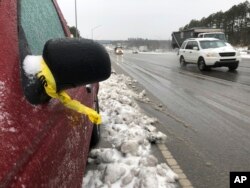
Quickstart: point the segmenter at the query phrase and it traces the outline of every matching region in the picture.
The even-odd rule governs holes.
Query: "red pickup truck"
[[[91,123],[87,116],[66,108],[57,99],[51,99],[38,84],[34,84],[30,83],[23,69],[23,60],[28,55],[42,55],[50,59],[50,64],[53,64],[53,58],[49,52],[44,52],[44,46],[48,40],[52,39],[68,37],[70,34],[66,24],[57,4],[56,0],[45,0],[41,1],[29,0],[0,0],[0,110],[0,187],[81,187],[92,135],[92,144],[98,140],[99,132],[98,126]],[[81,85],[72,83],[64,87],[72,98],[76,99],[88,107],[98,109],[97,93],[98,91],[98,81],[108,78],[110,70],[110,62],[109,57],[103,49],[93,42],[81,40],[80,45],[83,43],[85,51],[81,55],[93,55],[92,62],[88,62],[90,58],[85,58],[86,64],[83,73],[84,77],[92,76],[91,80],[86,80]],[[78,54],[72,55],[72,60],[68,58],[71,52],[61,48],[60,41],[56,48],[59,48],[61,60],[68,61],[56,66],[62,66],[61,70],[65,70],[64,64],[71,63],[72,70],[74,71],[75,61],[78,57]],[[94,65],[95,69],[93,73],[92,63],[101,61],[94,59],[100,56],[95,48],[101,49],[103,57],[107,58],[102,62],[106,62],[104,73],[101,77],[99,75],[103,74],[103,65],[99,70],[98,65]],[[73,42],[68,38],[66,42],[69,46],[68,49],[71,49],[70,45],[77,43],[76,38]],[[88,53],[88,45],[93,50]],[[71,78],[64,78],[71,83]],[[64,74],[58,73],[62,78]],[[87,83],[91,84],[86,88]],[[55,48],[50,43],[51,48]],[[74,72],[70,73],[74,77]],[[39,83],[39,80],[34,81]]]

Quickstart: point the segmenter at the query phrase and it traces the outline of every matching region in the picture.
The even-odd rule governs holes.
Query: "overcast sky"
[[[120,39],[125,39],[138,37],[152,39],[170,39],[172,32],[189,23],[193,19],[201,19],[202,17],[206,17],[221,10],[225,11],[233,6],[246,1],[244,0],[77,0],[78,20],[78,28],[80,31],[82,37],[88,38],[92,38],[92,29],[94,38],[99,40],[104,39],[111,39],[115,40]],[[75,0],[57,0],[67,22],[71,26],[75,25],[75,8],[74,4]]]

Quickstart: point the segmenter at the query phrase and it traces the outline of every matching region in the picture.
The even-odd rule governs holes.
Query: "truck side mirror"
[[[78,86],[97,82],[102,81],[106,79],[110,76],[111,72],[111,64],[109,56],[107,52],[103,46],[98,43],[91,40],[86,39],[66,38],[61,39],[54,39],[47,41],[44,47],[43,53],[43,57],[46,63],[50,69],[55,79],[57,87],[57,91]]]
[[[199,50],[198,47],[194,46],[196,47],[193,47],[193,51],[194,50],[198,51]]]
[[[111,75],[111,63],[109,55],[103,46],[98,43],[91,40],[86,39],[66,38],[61,38],[59,39],[54,39],[47,41],[44,47],[43,54],[43,58],[45,62],[49,68],[55,80],[56,84],[57,92],[67,89],[79,86],[93,83],[105,80]],[[23,81],[24,85],[24,92],[27,99],[31,104],[40,104],[48,102],[50,98],[46,93],[41,80],[33,76],[32,80],[28,81],[29,75],[24,75]]]

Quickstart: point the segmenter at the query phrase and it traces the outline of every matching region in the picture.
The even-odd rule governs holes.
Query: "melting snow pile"
[[[134,98],[140,99],[145,96],[145,91],[144,91],[138,95],[127,88],[126,83],[131,84],[132,81],[126,76],[113,74],[107,81],[101,83],[100,87],[99,98],[100,108],[103,120],[104,131],[102,133],[107,140],[113,145],[113,148],[108,148],[94,149],[90,152],[89,159],[89,163],[94,163],[98,165],[98,170],[89,171],[84,178],[83,184],[83,188],[110,187],[114,188],[125,187],[137,188],[135,187],[148,188],[175,187],[175,183],[178,177],[165,163],[159,164],[157,159],[151,152],[151,143],[164,143],[166,140],[166,135],[157,131],[155,127],[151,124],[156,123],[156,119],[149,117],[142,113],[136,104]]]
[[[25,73],[29,76],[35,76],[40,70],[41,72],[41,66],[42,56],[33,56],[29,55],[27,56],[26,56],[23,63],[23,67],[25,71]]]

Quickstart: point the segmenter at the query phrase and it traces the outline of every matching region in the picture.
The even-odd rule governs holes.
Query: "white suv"
[[[239,63],[241,60],[240,53],[233,49],[233,47],[220,40],[213,38],[191,38],[184,41],[178,53],[181,67],[182,66],[184,66],[188,63],[197,63],[198,67],[198,69],[202,71],[207,69],[211,67],[220,67],[224,66],[229,68],[229,70],[236,70],[238,67]]]

